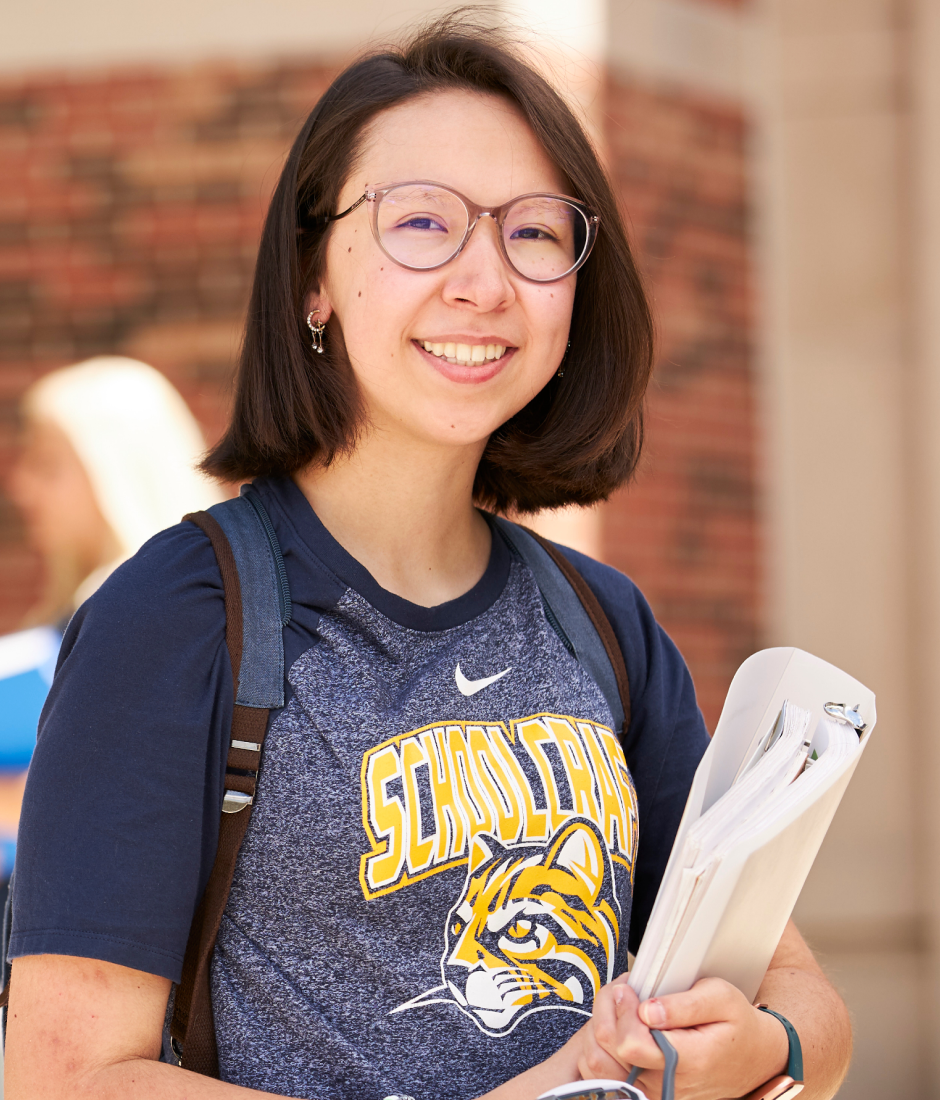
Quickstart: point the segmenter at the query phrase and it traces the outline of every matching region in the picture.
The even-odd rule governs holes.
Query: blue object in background
[[[51,684],[61,641],[59,632],[49,626],[0,637],[0,775],[18,775],[27,768],[36,744],[38,721]],[[13,869],[16,845],[15,836],[0,835],[0,883],[5,883]]]
[[[21,772],[27,767],[35,747],[38,721],[52,680],[61,640],[59,633],[53,627],[40,627],[0,637],[0,773]]]
[[[0,772],[21,771],[28,767],[36,742],[38,720],[50,687],[49,683],[39,670],[35,668],[0,680]]]

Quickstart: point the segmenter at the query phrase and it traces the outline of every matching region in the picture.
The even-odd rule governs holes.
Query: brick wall
[[[228,385],[264,210],[289,142],[329,78],[325,68],[309,65],[256,68],[204,66],[178,72],[148,71],[58,79],[54,76],[0,87],[0,407],[0,481],[8,468],[15,443],[15,414],[18,397],[33,378],[45,371],[102,352],[137,356],[165,371],[189,402],[212,439],[221,431]],[[36,596],[37,569],[6,496],[0,498],[0,632],[14,626]]]
[[[223,424],[228,382],[265,205],[290,139],[328,79],[328,69],[312,64],[262,67],[208,66],[67,78],[53,76],[0,86],[0,402],[0,482],[14,453],[16,401],[32,379],[47,370],[98,353],[117,352],[139,357],[164,370],[181,390],[213,439]],[[652,394],[648,454],[641,479],[605,509],[606,555],[638,581],[690,661],[707,717],[713,725],[730,675],[759,636],[744,182],[744,122],[736,113],[613,80],[608,105],[612,161],[655,299],[662,337],[656,385]],[[36,595],[37,568],[9,502],[0,494],[0,631],[13,628]]]
[[[740,112],[673,93],[656,93],[615,77],[608,87],[608,142],[611,164],[631,223],[633,239],[650,289],[659,329],[658,362],[649,400],[648,442],[640,477],[611,501],[604,514],[605,557],[636,580],[690,664],[705,717],[713,729],[733,671],[760,644],[759,561],[755,476],[755,437],[745,160],[746,124]]]

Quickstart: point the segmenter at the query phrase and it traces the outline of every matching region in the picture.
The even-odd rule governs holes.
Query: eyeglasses
[[[583,203],[566,197],[540,193],[524,194],[496,207],[481,207],[452,189],[433,182],[410,181],[367,192],[340,214],[323,216],[323,221],[339,221],[365,202],[370,203],[373,234],[380,248],[392,261],[410,270],[429,271],[440,267],[457,257],[466,245],[477,223],[484,217],[492,217],[497,226],[500,249],[509,266],[524,279],[539,283],[553,282],[578,270],[588,258],[597,237],[599,218]]]

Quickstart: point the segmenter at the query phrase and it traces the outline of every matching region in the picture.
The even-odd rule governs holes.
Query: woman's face
[[[88,474],[64,432],[50,421],[38,420],[27,424],[23,447],[10,476],[8,491],[23,516],[31,545],[46,559],[66,557],[74,562],[81,579],[96,568],[113,559],[117,552],[116,538],[101,512]]]
[[[320,308],[322,319],[334,318],[323,338],[329,341],[339,322],[373,429],[431,443],[482,447],[491,433],[530,401],[556,373],[566,349],[575,285],[575,275],[545,285],[525,281],[508,266],[501,253],[494,219],[481,218],[462,254],[438,270],[422,272],[402,268],[384,255],[372,236],[368,202],[332,227],[320,292],[309,296],[308,309]],[[446,184],[479,204],[498,204],[529,192],[565,193],[564,182],[516,108],[499,97],[448,90],[402,104],[379,115],[367,133],[362,155],[341,195],[338,210],[346,209],[366,190],[415,179]],[[453,364],[425,349],[424,344],[498,345],[507,349],[502,358],[468,366]]]

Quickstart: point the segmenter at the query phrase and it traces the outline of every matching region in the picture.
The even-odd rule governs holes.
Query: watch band
[[[784,1073],[796,1083],[802,1083],[804,1079],[802,1049],[798,1034],[792,1023],[781,1014],[770,1008],[765,1004],[757,1004],[756,1008],[773,1016],[784,1026],[787,1034],[789,1046],[789,1054],[788,1063]]]

